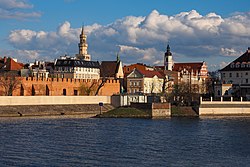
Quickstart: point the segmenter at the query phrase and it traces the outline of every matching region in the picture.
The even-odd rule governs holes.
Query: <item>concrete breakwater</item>
[[[1,106],[0,115],[0,117],[6,117],[35,116],[69,116],[88,117],[92,117],[100,113],[100,106],[97,104],[72,104],[68,105],[25,105],[5,106]],[[112,105],[108,104],[103,107],[102,108],[102,112],[106,112],[114,108]]]

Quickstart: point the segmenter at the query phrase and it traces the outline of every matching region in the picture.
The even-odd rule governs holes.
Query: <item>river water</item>
[[[250,118],[237,117],[239,118],[180,118],[158,119],[93,119],[59,118],[55,119],[45,118],[18,118],[0,119],[0,166],[84,166],[148,166],[234,166],[250,166]]]

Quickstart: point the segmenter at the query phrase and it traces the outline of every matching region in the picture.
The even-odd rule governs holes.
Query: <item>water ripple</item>
[[[202,119],[196,118],[174,118],[161,120],[141,119],[24,119],[17,118],[13,119],[0,119],[0,166],[247,166],[250,162],[250,118],[221,118],[223,119],[211,118]]]

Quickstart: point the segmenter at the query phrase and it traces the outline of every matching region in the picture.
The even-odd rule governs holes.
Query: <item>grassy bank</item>
[[[117,108],[109,111],[100,115],[95,116],[98,118],[151,118],[151,117],[148,112],[144,111],[129,107],[119,107],[121,108]]]

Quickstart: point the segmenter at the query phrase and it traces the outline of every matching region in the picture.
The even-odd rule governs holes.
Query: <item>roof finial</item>
[[[82,24],[82,29],[81,33],[83,36],[84,32],[84,21]]]
[[[170,51],[170,44],[169,46],[170,41],[168,41],[167,50],[168,51]]]
[[[117,53],[117,62],[120,62],[120,54],[119,56],[120,51],[120,49]]]

